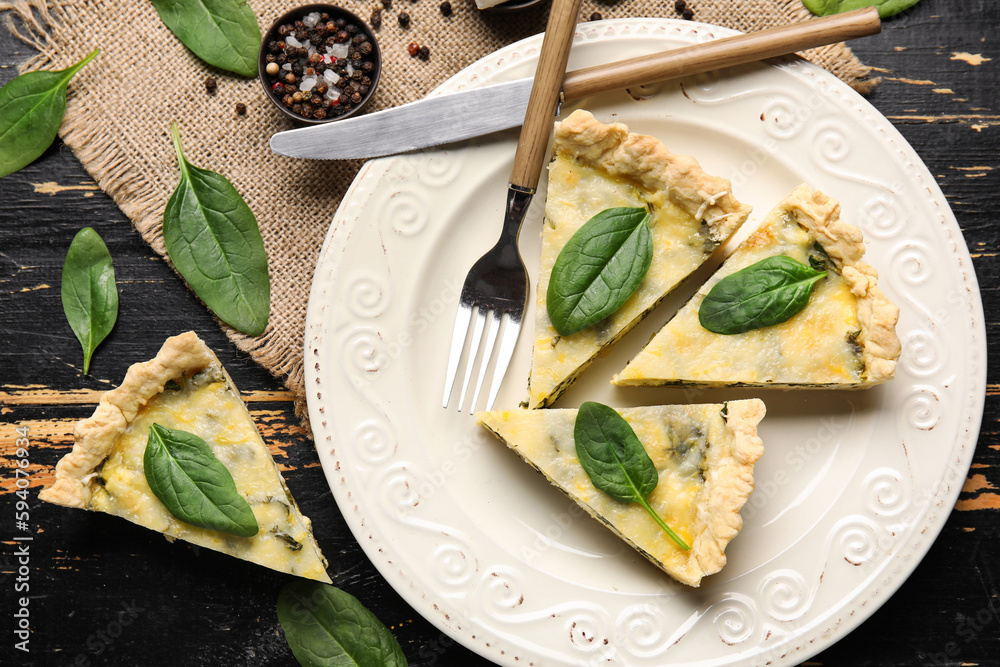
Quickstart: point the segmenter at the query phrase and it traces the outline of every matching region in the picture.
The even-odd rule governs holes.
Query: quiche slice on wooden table
[[[648,406],[614,410],[627,422],[652,461],[658,481],[647,499],[651,508],[682,539],[687,550],[670,538],[641,504],[622,502],[597,487],[579,460],[575,431],[578,409],[514,410],[477,413],[476,419],[565,494],[674,579],[697,588],[703,577],[720,571],[726,563],[725,548],[743,527],[740,511],[754,488],[753,470],[764,449],[756,428],[766,412],[762,400],[752,399],[716,404]]]
[[[536,300],[536,319],[527,408],[548,407],[603,350],[623,336],[672,290],[704,263],[748,217],[751,208],[734,199],[728,180],[707,174],[693,157],[672,154],[657,138],[631,133],[623,123],[603,124],[586,111],[579,109],[554,127],[554,157],[549,166],[540,267]],[[553,267],[562,249],[585,223],[600,212],[620,208],[647,209],[652,248],[652,260],[638,287],[617,310],[583,329],[563,336],[555,327],[547,309],[547,294]]]
[[[611,382],[617,385],[660,385],[675,384],[851,388],[867,387],[892,379],[901,348],[895,329],[899,311],[877,285],[878,271],[862,260],[865,252],[862,230],[840,219],[840,205],[830,197],[803,184],[785,198],[676,314]],[[803,308],[783,321],[768,325],[768,319],[793,306],[793,301]],[[793,297],[794,289],[807,290]]]
[[[154,359],[131,366],[120,386],[105,393],[93,415],[75,425],[73,449],[56,464],[55,482],[38,495],[47,502],[111,514],[163,534],[169,540],[179,539],[280,571],[329,583],[325,560],[312,533],[310,520],[300,512],[241,398],[217,357],[193,331],[167,339]],[[175,514],[206,516],[215,509],[205,506],[205,497],[191,490],[190,479],[182,474],[164,484],[161,477],[152,477],[159,494],[154,492],[146,473],[147,447],[155,447],[153,432],[186,440],[200,440],[202,456],[193,463],[200,469],[208,457],[224,478],[227,472],[235,486],[233,504],[241,505],[251,526],[242,535],[181,520]],[[175,451],[166,466],[191,455],[190,448]],[[169,502],[182,506],[172,510],[159,498],[166,492]]]

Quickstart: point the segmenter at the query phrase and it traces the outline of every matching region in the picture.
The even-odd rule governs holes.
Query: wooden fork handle
[[[581,0],[554,0],[549,15],[526,113],[514,159],[510,184],[533,192],[537,186],[545,160],[549,136],[551,132],[580,7]]]
[[[835,15],[706,42],[612,63],[573,71],[565,75],[563,90],[564,99],[577,99],[599,92],[653,83],[747,63],[815,47],[878,33],[882,29],[877,8],[870,7]]]

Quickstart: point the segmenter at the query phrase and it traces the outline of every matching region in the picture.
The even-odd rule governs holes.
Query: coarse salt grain
[[[339,77],[335,74],[333,70],[328,69],[323,71],[323,76],[328,82],[333,83],[337,81]]]
[[[308,91],[312,89],[316,85],[317,81],[317,77],[309,77],[303,79],[301,83],[300,89],[304,91]]]
[[[290,34],[285,37],[285,41],[287,45],[297,48],[302,48],[302,43],[297,40],[293,35]]]
[[[310,28],[314,27],[317,23],[320,15],[317,11],[306,15],[302,20],[305,25]]]

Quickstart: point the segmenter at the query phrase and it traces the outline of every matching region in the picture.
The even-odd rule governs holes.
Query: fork
[[[554,0],[544,35],[532,88],[514,159],[507,195],[503,227],[498,242],[473,265],[466,278],[459,301],[448,360],[442,405],[448,407],[467,340],[469,352],[458,407],[462,411],[477,358],[481,359],[469,412],[474,413],[498,338],[500,342],[494,366],[493,376],[486,402],[486,410],[491,409],[509,365],[521,327],[528,294],[528,275],[518,249],[518,237],[522,223],[538,184],[545,159],[549,134],[559,99],[559,93],[565,72],[581,0]],[[475,322],[469,339],[469,326],[475,312]]]

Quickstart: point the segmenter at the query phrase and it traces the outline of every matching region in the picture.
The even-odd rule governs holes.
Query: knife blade
[[[377,112],[320,125],[278,132],[270,138],[270,147],[275,154],[308,159],[344,159],[377,157],[445,144],[518,126],[523,122],[533,79],[526,78],[431,97]],[[599,92],[664,81],[761,60],[820,46],[878,33],[881,29],[878,11],[870,7],[840,14],[672,49],[652,54],[568,72],[563,83],[562,100],[577,99]]]

